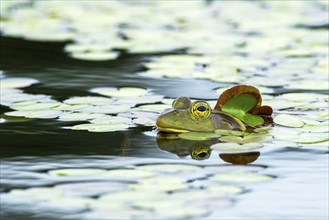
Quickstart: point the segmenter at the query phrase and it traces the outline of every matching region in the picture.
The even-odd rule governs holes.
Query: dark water
[[[141,126],[124,131],[109,133],[90,133],[82,131],[74,131],[61,128],[72,124],[72,122],[62,122],[54,120],[43,120],[37,119],[24,122],[12,122],[0,124],[1,128],[0,138],[1,152],[1,191],[6,192],[13,188],[22,188],[35,186],[53,185],[57,183],[43,178],[33,172],[42,172],[51,169],[73,167],[88,167],[105,168],[136,163],[154,163],[156,158],[178,159],[177,155],[161,150],[156,146],[155,136],[148,136],[143,133],[152,130]],[[203,80],[185,79],[156,79],[142,77],[135,73],[143,70],[142,63],[151,57],[147,55],[133,55],[123,54],[118,60],[107,62],[90,62],[74,60],[65,55],[63,51],[64,43],[41,43],[1,37],[0,67],[8,77],[28,77],[38,79],[40,83],[27,88],[23,91],[35,94],[48,94],[60,101],[73,96],[80,96],[93,95],[87,91],[93,87],[112,86],[136,86],[150,89],[155,94],[164,95],[168,97],[186,96],[197,98],[216,99],[211,90],[221,84]],[[253,192],[242,195],[234,207],[226,210],[215,211],[209,218],[252,219],[328,219],[328,170],[329,158],[327,149],[304,149],[286,146],[278,146],[263,149],[259,158],[253,165],[264,168],[264,173],[277,177],[273,182],[263,185],[253,185],[248,189]],[[44,219],[44,217],[30,214],[26,208],[9,209],[8,204],[2,208],[4,219]],[[223,166],[225,163],[219,159],[218,154],[212,154],[209,160],[201,161],[192,161],[200,165],[213,165]],[[125,159],[120,163],[112,160],[114,156],[121,156]],[[53,218],[63,218],[63,213],[55,214]],[[1,105],[1,113],[10,110]],[[192,162],[188,157],[184,161]],[[70,216],[74,219],[80,219],[76,216]]]

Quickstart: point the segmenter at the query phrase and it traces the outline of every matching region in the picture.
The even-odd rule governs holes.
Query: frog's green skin
[[[157,119],[156,123],[159,130],[167,132],[186,132],[193,131],[208,132],[212,132],[218,129],[237,130],[243,131],[247,129],[240,120],[233,116],[224,112],[216,110],[211,109],[208,103],[204,101],[197,101],[192,103],[190,99],[186,97],[179,97],[173,102],[172,109],[166,109]],[[192,113],[195,106],[207,106],[207,110],[209,113],[207,117],[200,117]],[[206,108],[201,108],[202,111]]]

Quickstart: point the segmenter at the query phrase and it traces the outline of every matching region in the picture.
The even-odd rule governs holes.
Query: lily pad
[[[106,172],[106,170],[100,169],[88,169],[83,168],[79,169],[62,169],[52,170],[48,171],[48,174],[52,176],[67,177],[65,176],[71,177],[86,176],[97,175],[102,174]]]
[[[104,114],[96,113],[88,113],[76,112],[78,113],[74,113],[64,114],[59,117],[59,120],[66,121],[84,121],[92,119],[101,118],[105,116]]]
[[[264,147],[262,143],[248,143],[244,144],[232,143],[216,143],[218,144],[211,145],[210,148],[214,150],[216,150],[222,152],[243,152],[252,150]]]
[[[218,194],[226,196],[239,194],[243,193],[244,190],[241,188],[236,186],[224,185],[213,185],[215,186],[210,186],[205,189],[211,193],[211,194],[214,193],[218,195]]]
[[[117,116],[107,116],[107,115],[103,117],[96,118],[90,121],[91,123],[98,124],[128,124],[132,122],[132,120],[130,118]]]
[[[241,183],[252,183],[265,182],[273,179],[273,177],[266,175],[257,174],[251,173],[224,173],[222,174],[217,174],[209,178],[210,181],[222,182]]]
[[[17,196],[22,196],[30,199],[34,199],[49,200],[55,198],[59,198],[64,196],[64,194],[62,190],[52,187],[33,187],[35,188],[24,189],[26,190],[18,189],[14,189],[10,191],[10,194]]]
[[[74,97],[64,100],[64,103],[71,105],[84,104],[99,105],[103,105],[108,104],[113,102],[113,100],[109,98],[102,97],[96,96],[87,96],[83,97]]]
[[[275,116],[273,120],[276,124],[282,125],[288,127],[293,127],[298,128],[303,126],[304,124],[304,123],[299,117],[292,115],[285,114],[282,114]]]
[[[25,111],[18,111],[6,112],[5,115],[10,116],[22,117],[31,118],[45,118],[43,119],[50,118],[56,118],[61,115],[63,114],[63,112],[58,110],[50,110],[46,109],[48,110],[43,110]]]
[[[89,52],[75,52],[71,54],[71,57],[75,59],[90,61],[102,61],[115,60],[119,55],[119,53],[118,52],[110,51],[103,51],[105,52],[99,51],[91,51]]]
[[[134,97],[143,96],[147,94],[148,92],[147,90],[142,88],[128,87],[114,88],[116,87],[102,87],[98,88],[94,88],[90,90],[91,92],[99,94],[106,96],[115,97]]]
[[[18,102],[11,105],[10,104],[10,108],[14,109],[15,110],[27,111],[36,110],[41,110],[53,108],[60,105],[62,103],[58,102],[37,102],[29,101],[27,102]]]
[[[181,133],[177,136],[180,138],[190,140],[207,140],[217,138],[221,137],[220,136],[220,135],[215,133],[201,132],[184,132],[186,133]]]
[[[260,125],[264,123],[264,119],[261,117],[257,115],[253,115],[247,112],[251,110],[256,106],[257,102],[256,98],[254,96],[247,94],[242,94],[231,99],[222,107],[222,111],[229,113],[235,116],[241,120],[242,121],[251,126],[255,126]]]
[[[114,170],[110,170],[103,174],[104,175],[117,178],[127,178],[131,179],[152,177],[156,175],[156,173],[149,171],[142,170],[128,169],[112,169]]]
[[[125,130],[129,128],[130,127],[129,125],[120,123],[116,124],[107,124],[109,123],[103,124],[88,123],[86,124],[82,124],[76,125],[71,128],[73,130],[87,130],[90,132],[112,132]]]
[[[251,133],[241,131],[229,130],[218,129],[214,132],[217,134],[227,136],[245,136],[250,134]]]
[[[27,87],[34,84],[38,83],[39,81],[35,79],[29,78],[24,78],[17,77],[13,78],[8,78],[0,79],[0,86],[2,89],[5,88],[20,88]]]
[[[194,172],[199,171],[203,168],[196,166],[192,165],[178,164],[154,164],[150,165],[145,165],[137,166],[136,169],[138,170],[142,170],[155,172],[168,173],[173,173],[190,172]]]

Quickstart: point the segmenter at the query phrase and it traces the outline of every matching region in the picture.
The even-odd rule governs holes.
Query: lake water
[[[144,135],[153,128],[139,127],[120,132],[92,133],[62,129],[68,123],[49,119],[21,122],[1,123],[1,191],[5,193],[12,189],[55,185],[62,182],[57,180],[43,176],[45,171],[62,168],[95,168],[106,169],[149,163],[180,163],[195,164],[199,166],[210,166],[211,173],[215,174],[230,167],[231,171],[239,169],[271,175],[276,178],[268,182],[252,184],[238,183],[237,185],[247,189],[247,193],[233,196],[234,203],[226,208],[216,207],[204,218],[239,219],[326,219],[328,215],[328,149],[324,148],[316,149],[305,149],[286,146],[276,146],[268,147],[262,151],[258,160],[251,165],[245,166],[230,165],[220,160],[217,153],[213,153],[208,160],[195,161],[187,157],[183,159],[178,159],[177,155],[161,150],[157,147],[154,135]],[[150,88],[156,93],[171,97],[183,95],[195,98],[216,98],[212,95],[206,96],[214,86],[212,82],[190,79],[165,79],[157,80],[138,76],[134,73],[141,69],[140,62],[148,58],[144,56],[137,56],[125,55],[117,61],[97,63],[75,61],[63,55],[62,50],[63,44],[55,43],[40,43],[8,38],[1,38],[1,66],[8,77],[30,77],[39,79],[41,83],[26,89],[29,93],[53,95],[59,101],[75,95],[87,95],[90,88],[97,86],[122,86],[126,85]],[[1,201],[1,214],[3,219],[72,219],[93,218],[75,207],[70,210],[59,207],[45,206],[38,203],[32,208],[29,199],[18,201],[6,194]],[[9,111],[7,107],[1,106],[2,112]],[[196,85],[200,90],[193,90]],[[83,178],[82,182],[91,181]]]
[[[37,21],[27,22],[33,33],[15,30],[4,17],[4,31],[0,37],[0,79],[23,77],[35,79],[38,83],[19,89],[18,93],[50,95],[53,101],[65,102],[72,97],[102,96],[89,90],[100,87],[135,87],[147,89],[149,99],[155,94],[157,105],[136,104],[145,109],[127,108],[137,114],[131,118],[151,119],[151,127],[145,123],[130,123],[129,127],[113,132],[92,132],[70,129],[83,121],[61,120],[57,117],[45,119],[7,116],[13,109],[5,101],[0,107],[0,144],[1,148],[0,181],[0,218],[29,220],[60,219],[80,220],[117,219],[278,219],[329,219],[329,135],[328,76],[328,27],[324,0],[313,3],[290,3],[286,5],[253,2],[243,3],[244,7],[237,4],[213,1],[206,1],[202,7],[191,1],[184,12],[177,11],[177,5],[151,4],[151,11],[131,9],[144,7],[143,3],[116,3],[103,10],[102,3],[90,4],[94,24],[102,24],[103,19],[96,14],[104,11],[118,19],[119,27],[124,30],[121,37],[133,41],[128,50],[119,50],[119,58],[107,61],[90,61],[71,58],[73,53],[66,53],[68,42],[47,42],[39,41]],[[177,97],[182,96],[215,102],[223,89],[239,83],[251,84],[263,90],[263,101],[274,108],[273,118],[279,115],[288,115],[284,121],[272,123],[269,133],[258,132],[252,141],[241,138],[226,139],[223,134],[220,141],[232,143],[228,148],[209,148],[219,140],[193,140],[159,135],[154,124],[154,118]],[[89,37],[95,40],[79,38],[82,44],[105,42],[107,32],[97,35],[97,28],[86,20],[73,18],[81,12],[77,4],[74,9],[70,5],[74,1],[67,3],[72,12],[72,23],[76,25],[73,31]],[[9,14],[14,11],[26,7],[18,19],[36,15],[27,8],[48,9],[47,4],[26,2],[3,11]],[[130,31],[144,26],[155,36],[167,34],[160,43],[138,31],[129,38]],[[120,12],[121,8],[129,7],[133,16],[141,15],[141,23],[124,23],[131,18]],[[265,26],[259,30],[252,19],[256,16],[270,16]],[[65,18],[64,27],[70,14],[70,10],[57,14],[49,11],[51,19]],[[157,7],[173,12],[177,19],[173,21]],[[8,97],[9,88],[1,88],[1,98]],[[223,35],[218,38],[211,38],[213,28]],[[255,12],[250,18],[240,19],[247,11]],[[183,54],[200,54],[205,57],[187,57]],[[195,19],[203,13],[205,19],[216,19],[211,21]],[[61,11],[55,0],[51,8]],[[123,41],[115,41],[114,47],[121,45]],[[290,15],[289,10],[293,10],[291,20],[284,16]],[[117,111],[125,117],[130,117],[128,113]],[[160,24],[160,35],[154,27]],[[231,142],[243,143],[248,145],[235,145]],[[50,28],[57,27],[54,23],[50,23]],[[217,19],[223,23],[217,27]],[[167,22],[179,26],[167,26]],[[92,31],[97,37],[88,32],[89,27]],[[260,18],[257,25],[263,26]],[[222,13],[215,13],[223,7]],[[308,11],[305,15],[298,11]],[[1,81],[3,87],[9,86]]]

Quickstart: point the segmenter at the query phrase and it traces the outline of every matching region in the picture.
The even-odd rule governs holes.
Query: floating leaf
[[[242,144],[254,142],[266,142],[272,140],[272,136],[268,136],[263,134],[256,133],[252,133],[252,134],[242,137],[236,136],[226,136],[220,137],[220,140],[224,142],[234,142]]]
[[[106,170],[100,169],[88,169],[82,168],[80,169],[62,169],[52,170],[48,171],[48,174],[52,176],[73,176],[71,177],[79,176],[83,176],[98,175],[106,172]]]
[[[127,178],[131,179],[140,178],[145,178],[155,176],[155,173],[150,171],[141,170],[129,169],[112,169],[114,170],[110,170],[103,174],[104,175],[116,178]]]
[[[32,111],[18,111],[6,112],[5,115],[10,116],[22,117],[31,118],[56,118],[61,115],[63,114],[63,112],[58,110],[36,110]]]
[[[133,120],[133,123],[146,126],[150,126],[155,127],[156,125],[156,121],[153,120],[148,118],[137,118]]]
[[[250,183],[263,182],[268,181],[273,179],[273,177],[265,175],[249,173],[225,173],[221,174],[217,174],[209,178],[209,180],[214,181],[223,182],[242,183]]]
[[[102,61],[115,60],[119,55],[119,53],[118,52],[110,51],[105,52],[99,51],[92,51],[88,52],[75,52],[71,54],[71,57],[75,59],[91,61]]]
[[[274,122],[274,123],[285,126],[290,127],[294,127],[296,128],[301,127],[305,124],[304,123],[299,117],[292,115],[285,114],[282,114],[275,116],[273,120]]]
[[[241,109],[247,112],[253,108],[256,107],[260,106],[262,103],[262,99],[260,93],[258,89],[252,86],[242,85],[238,85],[240,86],[235,86],[231,88],[226,90],[222,93],[218,99],[215,109],[222,110],[225,105],[231,100],[242,95],[247,95],[252,96],[255,98],[253,99],[247,96],[245,96],[246,101],[242,104]]]
[[[226,196],[239,194],[243,193],[244,190],[242,188],[234,186],[226,185],[216,185],[214,186],[210,186],[205,189],[212,194],[214,194],[213,193]]]
[[[0,85],[1,89],[8,88],[21,88],[30,86],[30,85],[38,83],[38,80],[30,78],[22,78],[16,77],[14,78],[10,78],[0,79]]]
[[[232,143],[216,143],[218,144],[211,145],[210,148],[214,150],[216,150],[222,152],[243,152],[252,150],[264,147],[262,143],[248,143],[244,144]]]
[[[192,165],[178,164],[154,164],[150,165],[146,165],[138,166],[135,168],[138,170],[142,170],[155,172],[168,173],[172,173],[189,172],[193,172],[200,171],[201,169],[200,167]]]
[[[184,132],[186,133],[181,133],[177,136],[183,139],[192,140],[207,140],[217,138],[221,136],[219,134],[204,132]]]
[[[31,199],[36,199],[49,200],[55,198],[59,198],[64,196],[64,194],[62,190],[52,187],[34,187],[36,188],[31,188],[23,190],[21,189],[14,189],[10,191],[10,194],[17,196],[22,196]]]
[[[39,102],[27,101],[25,102],[21,102],[15,103],[11,105],[10,104],[10,108],[17,110],[26,111],[37,110],[41,110],[53,108],[60,105],[62,103],[58,102]]]
[[[108,104],[113,102],[112,99],[103,97],[93,96],[86,96],[84,97],[74,97],[64,100],[64,103],[71,105],[84,104],[99,105],[103,105]]]
[[[280,140],[295,142],[303,144],[319,143],[322,142],[329,140],[329,133],[303,133],[299,134],[283,134],[276,136],[275,135],[275,139]]]
[[[69,183],[57,185],[56,184],[55,189],[59,189],[63,191],[65,195],[72,196],[98,196],[105,193],[114,192],[124,190],[128,189],[127,188],[127,184],[123,183],[115,182],[84,182],[80,183]]]
[[[257,115],[253,115],[247,112],[253,109],[256,105],[257,101],[255,97],[251,95],[247,94],[242,94],[244,95],[237,96],[231,99],[222,107],[222,111],[229,113],[235,116],[241,120],[242,121],[251,126],[255,126],[260,125],[264,123],[264,119],[261,117]]]
[[[73,130],[87,130],[91,132],[109,132],[120,131],[125,130],[129,128],[129,125],[125,124],[104,124],[99,124],[89,123],[87,124],[82,124],[76,125],[71,128]]]
[[[105,96],[124,97],[131,97],[142,96],[146,95],[148,91],[147,90],[142,88],[128,87],[114,88],[116,87],[101,87],[99,88],[95,88],[90,90],[91,92],[100,94]]]
[[[101,118],[105,116],[104,114],[96,113],[86,113],[78,112],[76,113],[72,113],[61,115],[59,118],[59,120],[66,121],[84,121],[92,119]]]
[[[128,124],[132,122],[133,121],[129,118],[117,116],[106,116],[102,117],[96,118],[90,121],[91,123],[98,124]]]
[[[188,188],[188,185],[186,184],[186,180],[183,178],[178,177],[174,176],[163,176],[161,177],[156,177],[148,178],[140,180],[137,184],[131,184],[130,183],[129,188],[136,190],[147,191],[161,191],[159,192],[166,191],[173,191],[180,190]]]
[[[250,134],[251,133],[241,131],[229,130],[218,129],[214,131],[216,132],[214,133],[226,136],[245,136]]]

